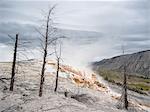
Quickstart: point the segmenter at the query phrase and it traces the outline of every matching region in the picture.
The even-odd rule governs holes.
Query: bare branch
[[[35,29],[44,39],[45,37],[45,35],[40,32],[36,27]]]
[[[8,34],[8,37],[15,42],[15,38]]]

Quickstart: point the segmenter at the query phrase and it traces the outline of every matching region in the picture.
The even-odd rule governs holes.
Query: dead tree
[[[122,88],[122,93],[120,98],[118,102],[117,101],[117,105],[116,105],[118,109],[122,109],[123,108],[127,110],[128,108],[128,101],[127,88],[127,67],[129,64],[130,63],[127,64],[127,60],[125,60],[124,51],[124,46],[122,46],[122,52],[124,60],[123,58],[123,64],[121,68],[123,69],[123,75]]]
[[[127,91],[127,78],[126,67],[124,67],[124,73],[122,74],[124,74],[123,78],[124,76],[123,83],[123,87],[124,91],[123,93],[123,97],[124,101],[123,99],[124,103],[124,108],[127,109],[128,109],[128,104]]]
[[[13,58],[12,71],[11,78],[10,87],[10,91],[13,91],[14,83],[15,74],[16,64],[17,51],[18,43],[18,34],[16,34],[16,40],[15,38],[16,42],[15,40],[14,54]]]
[[[60,66],[61,52],[61,42],[60,44],[59,48],[60,46],[59,53],[58,55],[57,48],[55,46],[55,54],[57,62],[57,69],[56,74],[55,87],[54,91],[56,92],[58,87],[58,83],[59,73]],[[57,47],[57,44],[56,45]]]
[[[59,72],[59,68],[60,64],[59,66],[60,62],[60,58],[57,58],[57,67],[56,78],[55,87],[54,91],[56,92],[57,91],[58,83]]]
[[[127,91],[127,68],[126,63],[124,58],[123,72],[123,95],[122,93],[123,97],[123,104],[125,109],[128,109],[128,104]],[[123,54],[124,56],[124,47],[122,47]]]
[[[15,38],[10,35],[7,36],[11,39],[11,43],[9,40],[7,43],[4,43],[9,46],[14,48],[14,52],[12,66],[12,71],[10,81],[11,79],[10,83],[10,87],[9,90],[12,91],[13,91],[15,78],[16,73],[18,73],[18,67],[20,67],[20,63],[23,61],[19,59],[24,58],[23,59],[23,60],[26,59],[28,60],[28,58],[25,52],[28,51],[29,53],[29,49],[26,49],[28,45],[26,44],[31,44],[29,40],[30,39],[22,39],[19,37],[19,33],[18,35],[17,33]],[[21,58],[20,57],[21,55]],[[23,73],[23,70],[22,71]]]
[[[50,36],[51,32],[52,32],[50,28],[53,27],[49,24],[52,22],[51,16],[53,11],[55,7],[55,4],[53,7],[49,9],[46,21],[45,35],[44,35],[39,31],[37,30],[41,35],[44,40],[44,44],[42,45],[43,47],[43,60],[42,64],[41,77],[40,84],[39,95],[41,98],[43,91],[43,87],[45,75],[45,67],[48,54],[48,45],[52,43],[56,38],[50,38]]]

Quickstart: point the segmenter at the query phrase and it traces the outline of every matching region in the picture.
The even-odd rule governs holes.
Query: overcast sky
[[[149,10],[150,4],[149,0],[103,0],[95,1],[91,0],[75,1],[53,1],[35,0],[20,0],[16,1],[10,0],[0,0],[0,61],[4,61],[11,60],[11,48],[6,45],[9,40],[6,34],[11,34],[13,35],[18,32],[24,38],[29,38],[34,40],[32,45],[34,46],[32,49],[36,55],[38,52],[36,44],[37,35],[33,27],[37,27],[42,24],[43,17],[46,12],[51,5],[56,4],[57,5],[54,11],[53,19],[56,27],[63,30],[60,32],[70,38],[63,41],[63,55],[64,61],[72,64],[78,61],[80,65],[81,64],[95,60],[100,60],[104,58],[107,58],[121,54],[121,45],[125,45],[125,52],[130,53],[138,51],[150,49],[150,8]]]

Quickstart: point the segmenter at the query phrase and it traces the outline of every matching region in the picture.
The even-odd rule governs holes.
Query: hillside
[[[126,69],[127,77],[128,89],[139,93],[142,94],[150,95],[150,76],[149,72],[150,62],[150,50],[146,50],[148,51],[143,51],[131,54],[128,54],[114,57],[109,59],[105,59],[101,61],[97,62],[94,62],[92,65],[93,70],[96,72],[106,80],[109,82],[119,85],[119,86],[122,85],[123,79],[123,71],[124,71],[123,67],[127,68]]]
[[[131,75],[139,75],[145,77],[150,77],[150,50],[147,50],[145,51],[138,52],[136,53],[123,55],[114,57],[109,59],[105,59],[101,61],[95,62],[91,65],[93,65],[93,69],[96,70],[103,69],[112,70],[119,71],[123,71],[123,67],[126,66],[127,72]]]

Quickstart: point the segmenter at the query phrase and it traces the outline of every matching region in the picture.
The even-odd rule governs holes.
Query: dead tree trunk
[[[39,96],[41,97],[42,96],[43,88],[44,81],[45,67],[47,54],[47,47],[45,46],[44,54],[43,61],[42,69],[41,74],[41,80],[40,85]]]
[[[15,42],[14,53],[13,59],[12,70],[11,78],[10,87],[10,91],[13,91],[14,83],[15,74],[16,64],[17,51],[18,43],[18,34],[16,34],[16,38]]]
[[[123,99],[124,103],[124,108],[127,109],[128,109],[128,105],[127,92],[127,77],[126,70],[126,66],[124,66],[124,79],[123,84],[124,92],[123,96],[124,100]]]
[[[58,44],[56,40],[55,42],[55,54],[57,61],[57,70],[56,74],[55,87],[54,92],[56,92],[58,87],[58,82],[59,74],[60,66],[61,52],[61,41],[57,41],[59,42]],[[57,45],[59,45],[59,53],[57,50]]]
[[[40,87],[39,94],[40,98],[42,96],[43,88],[44,81],[45,67],[47,55],[48,39],[49,31],[49,27],[50,15],[52,10],[49,10],[48,17],[47,15],[46,28],[45,40],[44,47],[45,45],[44,50],[43,63],[42,65],[41,76]]]
[[[123,70],[124,68],[123,74],[123,78],[124,76],[123,81],[123,100],[124,108],[127,109],[128,109],[128,104],[127,91],[127,69],[126,60],[124,58],[124,63]],[[124,46],[122,46],[123,54],[124,56]]]
[[[58,58],[57,61],[57,67],[56,80],[55,87],[54,91],[56,92],[57,91],[58,83],[59,71],[59,66],[60,62],[59,64],[60,58]]]

